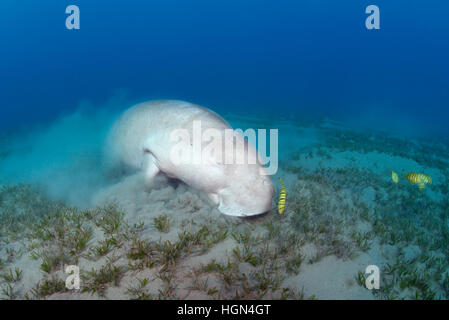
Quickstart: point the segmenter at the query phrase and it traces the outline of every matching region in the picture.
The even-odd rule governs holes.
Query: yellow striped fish
[[[403,171],[404,176],[403,179],[407,179],[411,184],[418,184],[420,190],[424,190],[425,186],[425,184],[432,184],[432,178],[428,175],[421,173],[411,172],[407,174],[405,173],[407,172]]]
[[[280,177],[280,181],[282,185],[281,190],[279,195],[278,210],[279,214],[283,214],[284,210],[285,210],[286,194],[286,189],[282,179]]]

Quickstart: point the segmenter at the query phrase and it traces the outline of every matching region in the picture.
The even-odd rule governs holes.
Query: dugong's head
[[[229,176],[229,184],[218,192],[219,198],[219,203],[218,210],[224,214],[234,216],[246,217],[265,213],[271,210],[274,187],[268,175],[259,174],[259,170],[264,171],[263,167],[256,168],[256,166],[246,167],[242,166],[234,169],[236,169],[233,174]]]
[[[244,217],[257,215],[265,213],[271,210],[274,188],[271,179],[267,174],[264,166],[260,165],[260,159],[255,148],[250,144],[245,141],[245,163],[226,164],[224,170],[226,177],[226,186],[218,191],[219,201],[218,210],[224,214],[234,216]],[[252,163],[247,161],[252,156],[256,159],[256,163]],[[240,151],[236,149],[236,154]]]

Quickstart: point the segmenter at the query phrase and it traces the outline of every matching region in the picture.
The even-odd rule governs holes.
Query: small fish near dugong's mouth
[[[136,105],[125,111],[113,126],[106,143],[106,154],[108,162],[113,165],[119,163],[137,169],[143,170],[148,183],[159,172],[164,172],[167,176],[179,179],[192,187],[205,192],[213,203],[218,206],[218,210],[224,214],[232,216],[244,217],[262,214],[271,210],[274,187],[265,167],[260,164],[257,150],[241,135],[233,130],[227,122],[211,110],[183,101],[167,100],[169,101],[151,101]],[[200,136],[213,132],[215,138],[218,134],[222,143],[214,152],[202,152],[208,148],[208,143],[202,140],[198,144],[192,143],[200,123]],[[173,156],[179,148],[188,153],[190,157],[199,157],[201,162],[183,161],[177,161]],[[230,159],[257,159],[253,162],[227,161]],[[174,133],[179,133],[178,140],[173,138]],[[187,135],[187,141],[179,139]],[[241,145],[245,148],[235,148]]]

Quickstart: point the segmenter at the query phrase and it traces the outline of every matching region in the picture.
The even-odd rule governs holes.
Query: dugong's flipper
[[[215,193],[211,193],[207,194],[207,195],[209,199],[213,204],[214,205],[219,205],[220,202],[219,195]]]
[[[153,179],[158,173],[160,171],[157,165],[156,164],[156,158],[150,153],[146,153],[144,160],[142,163],[142,167],[144,172],[145,178],[144,176],[145,182],[146,186],[150,186]]]

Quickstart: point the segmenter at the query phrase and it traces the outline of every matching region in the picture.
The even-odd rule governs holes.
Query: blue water
[[[445,133],[449,116],[449,3],[440,0],[402,1],[381,0],[371,1],[303,1],[181,0],[121,1],[89,0],[65,1],[2,0],[0,4],[0,121],[3,128],[26,126],[37,122],[50,120],[77,109],[82,100],[100,104],[120,92],[125,92],[128,101],[139,101],[154,98],[173,98],[186,100],[207,106],[219,112],[264,113],[307,118],[328,117],[362,123],[372,127],[382,126],[426,134]],[[81,30],[65,29],[65,7],[71,4],[79,5],[81,13]],[[381,15],[381,30],[365,29],[365,7],[371,4],[379,5]]]
[[[126,0],[0,0],[0,279],[0,298],[24,298],[40,288],[39,283],[52,288],[63,273],[42,274],[44,262],[53,260],[55,269],[67,265],[66,257],[86,258],[116,237],[120,243],[117,259],[106,260],[108,265],[125,262],[130,280],[135,274],[128,253],[140,246],[135,236],[100,234],[97,213],[67,214],[59,207],[55,226],[47,217],[37,224],[43,213],[52,219],[54,200],[83,210],[115,202],[124,208],[125,219],[145,221],[144,238],[174,240],[156,232],[152,222],[160,214],[174,217],[173,235],[180,234],[174,247],[196,254],[199,248],[178,246],[188,227],[210,223],[228,235],[226,251],[236,257],[230,234],[247,223],[255,251],[241,251],[261,256],[258,268],[246,258],[245,275],[232,278],[257,280],[257,284],[217,282],[217,275],[212,278],[220,292],[215,296],[208,291],[206,298],[231,298],[238,294],[227,290],[257,288],[252,294],[237,296],[252,299],[273,290],[279,272],[295,290],[326,299],[404,298],[409,299],[449,299],[448,199],[449,117],[449,1],[437,0]],[[151,99],[180,99],[211,108],[236,127],[256,124],[260,128],[279,128],[279,148],[270,145],[277,138],[269,138],[269,153],[279,170],[271,178],[276,187],[271,213],[256,219],[222,224],[222,215],[199,198],[211,190],[197,190],[159,177],[152,182],[154,189],[144,184],[142,175],[129,176],[107,164],[105,137],[117,115],[132,104]],[[187,262],[176,275],[171,262],[159,269],[160,243],[147,242],[151,250],[140,263],[153,275],[151,256],[165,286],[149,284],[155,292],[170,291],[172,285],[164,280],[171,271],[182,296],[194,290],[195,262],[184,256],[175,263]],[[354,289],[365,264],[380,266],[382,291],[373,294]],[[81,12],[81,30],[67,30],[65,24],[68,5],[78,5]],[[380,8],[380,30],[367,30],[365,7],[374,4]],[[94,225],[94,237],[80,253],[71,239]],[[282,216],[276,211],[282,177],[286,187],[286,209]],[[425,189],[410,178],[395,181],[395,173],[426,177]],[[227,186],[239,188],[239,193],[260,196],[236,179]],[[24,278],[15,280],[9,295],[6,280],[23,268]],[[208,258],[224,258],[223,251],[207,246]],[[290,276],[289,264],[304,274]],[[39,252],[39,262],[28,260]],[[69,294],[58,298],[85,298]],[[301,256],[303,243],[309,257]],[[120,290],[132,291],[122,283]],[[184,274],[187,266],[193,275]]]

